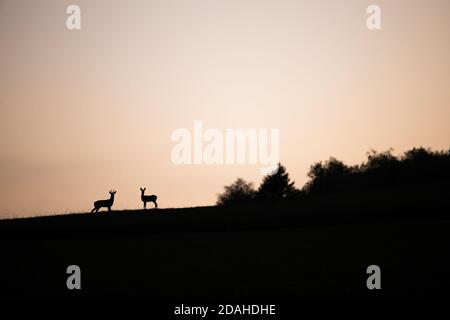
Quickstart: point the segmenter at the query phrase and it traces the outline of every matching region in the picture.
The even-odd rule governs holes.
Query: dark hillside
[[[407,211],[396,208],[384,211],[349,208],[340,208],[330,211],[334,199],[330,199],[327,206],[320,209],[310,205],[302,209],[279,205],[243,208],[200,208],[148,211],[127,211],[94,215],[86,214],[0,221],[0,232],[2,239],[2,252],[0,297],[5,298],[125,298],[173,299],[185,302],[194,300],[209,301],[220,299],[248,299],[343,298],[371,299],[400,298],[450,297],[450,285],[447,275],[450,265],[450,220],[447,212],[442,209],[425,210],[418,208]],[[367,265],[379,264],[383,273],[381,292],[368,291],[365,285]],[[65,285],[67,265],[78,264],[83,272],[82,291],[68,291]]]

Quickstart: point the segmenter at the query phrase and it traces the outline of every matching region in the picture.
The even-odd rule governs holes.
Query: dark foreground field
[[[281,206],[266,206],[257,208],[224,209],[215,207],[137,211],[72,215],[0,221],[1,257],[0,298],[146,298],[162,300],[197,301],[256,299],[341,298],[373,299],[450,297],[450,281],[448,275],[450,268],[450,222],[446,213],[436,208],[405,211],[393,208],[382,213],[365,209],[328,210],[300,210]],[[74,264],[80,266],[82,275],[82,290],[69,291],[66,286],[66,267]],[[380,266],[382,290],[369,291],[366,286],[366,267],[374,264]]]

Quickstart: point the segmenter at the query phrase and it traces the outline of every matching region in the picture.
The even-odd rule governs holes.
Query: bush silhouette
[[[339,189],[348,182],[352,175],[358,170],[357,167],[348,167],[342,162],[332,157],[324,163],[320,162],[311,166],[307,176],[311,179],[306,184],[302,190],[308,194],[313,193],[320,194],[330,192]]]
[[[234,183],[229,186],[224,187],[225,191],[218,196],[217,205],[238,205],[247,204],[253,201],[255,197],[256,193],[252,183],[247,183],[244,179],[238,178]]]

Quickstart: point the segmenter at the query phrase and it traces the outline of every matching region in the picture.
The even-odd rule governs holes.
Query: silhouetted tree
[[[374,150],[370,150],[367,154],[367,162],[361,165],[362,171],[365,171],[381,169],[386,169],[395,167],[398,164],[399,160],[396,156],[392,155],[393,148],[383,152],[378,152]]]
[[[253,183],[247,183],[244,179],[238,178],[233,184],[224,187],[225,191],[218,196],[217,204],[222,206],[227,205],[232,205],[247,204],[251,202],[255,199],[256,192],[253,186]]]
[[[403,171],[408,171],[414,174],[414,179],[419,180],[430,180],[430,179],[442,181],[448,181],[450,178],[450,151],[434,151],[422,147],[418,148],[414,148],[404,153],[404,154],[401,160],[403,167]]]
[[[332,157],[324,163],[320,162],[315,164],[311,166],[309,171],[307,175],[310,179],[305,186],[304,189],[307,192],[321,193],[333,191],[337,191],[338,189],[342,188],[344,184],[348,181],[353,173],[357,171],[357,167],[349,167],[340,161]]]
[[[272,201],[278,201],[286,199],[289,200],[294,198],[299,195],[300,191],[294,187],[294,181],[291,182],[289,175],[286,171],[286,168],[279,163],[277,170],[270,174],[264,177],[262,182],[259,188],[257,193],[257,197],[259,200]]]
[[[367,161],[359,166],[359,175],[358,180],[364,188],[368,187],[370,188],[396,184],[402,180],[401,173],[401,164],[399,158],[398,158],[392,154],[393,148],[383,152],[379,152],[372,150],[367,153]]]

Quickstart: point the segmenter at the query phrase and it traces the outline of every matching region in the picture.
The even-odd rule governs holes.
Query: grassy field
[[[320,298],[393,299],[439,297],[450,297],[450,282],[447,276],[450,266],[450,220],[445,212],[439,209],[411,208],[406,212],[395,208],[382,211],[359,208],[338,210],[290,207],[281,205],[256,207],[226,208],[211,207],[107,212],[8,220],[0,221],[0,234],[2,249],[0,296],[4,298],[140,298],[185,301],[197,300],[208,301],[223,299],[227,300]],[[66,289],[66,267],[73,264],[80,266],[82,273],[82,291]],[[381,290],[368,290],[366,286],[366,268],[373,263],[381,267]]]

